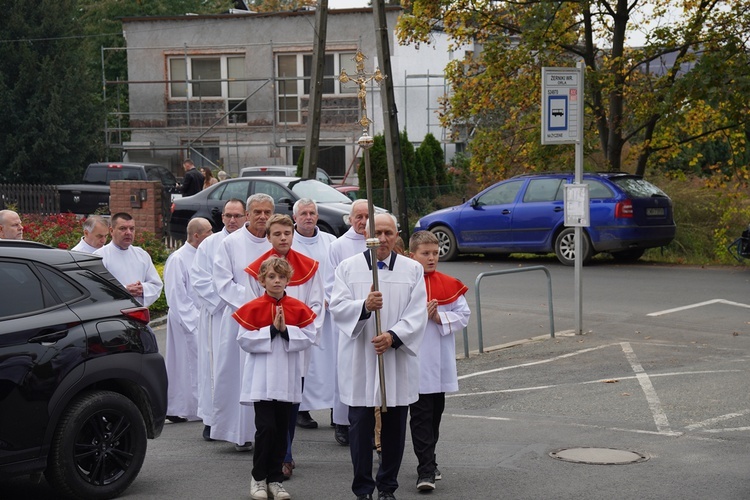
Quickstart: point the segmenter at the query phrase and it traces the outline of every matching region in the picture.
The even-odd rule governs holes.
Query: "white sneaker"
[[[258,481],[251,477],[251,482],[250,495],[252,499],[261,500],[268,498],[267,492],[267,488],[266,479]]]
[[[274,499],[278,500],[283,499],[291,499],[290,495],[283,487],[282,483],[278,482],[272,482],[268,484],[268,489]]]

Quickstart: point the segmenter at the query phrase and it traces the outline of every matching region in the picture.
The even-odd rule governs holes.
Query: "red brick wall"
[[[160,181],[112,181],[110,185],[110,213],[127,212],[135,219],[136,231],[147,231],[153,233],[159,239],[163,237],[162,210],[162,197],[163,193]],[[137,195],[142,190],[146,191],[146,199],[140,202],[140,208],[133,207],[131,203],[131,194]]]

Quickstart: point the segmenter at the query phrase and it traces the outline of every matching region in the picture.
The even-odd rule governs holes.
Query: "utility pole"
[[[324,71],[324,61],[327,32],[327,22],[328,0],[318,0],[316,11],[315,34],[315,42],[313,47],[311,77],[308,110],[308,120],[302,174],[302,178],[315,179],[317,173],[320,133],[321,111]]]
[[[401,158],[400,138],[396,105],[395,104],[393,77],[390,59],[389,31],[385,14],[384,0],[372,0],[375,25],[375,38],[379,64],[386,77],[381,97],[383,110],[384,129],[391,203],[391,211],[398,219],[403,240],[408,243],[409,235],[409,230],[405,192],[405,178]]]

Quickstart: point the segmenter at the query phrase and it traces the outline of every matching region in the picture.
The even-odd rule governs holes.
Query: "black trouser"
[[[373,454],[372,447],[375,420],[373,407],[349,407],[349,443],[354,472],[354,478],[352,484],[352,490],[355,495],[359,495],[372,493],[376,486],[380,492],[394,492],[398,487],[397,478],[404,452],[408,411],[408,406],[387,407],[387,412],[381,413],[381,463],[374,481],[372,477]]]
[[[255,437],[252,476],[257,481],[265,479],[270,482],[283,482],[282,466],[283,460],[286,453],[289,415],[293,403],[274,400],[272,401],[258,401],[254,403],[256,432]]]
[[[431,475],[437,467],[435,450],[439,437],[439,429],[445,405],[445,393],[435,393],[431,394],[419,394],[419,400],[410,405],[410,427],[414,451],[418,461],[417,473],[419,477]]]

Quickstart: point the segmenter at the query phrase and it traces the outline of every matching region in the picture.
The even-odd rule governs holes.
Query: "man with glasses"
[[[248,198],[246,205],[247,221],[244,226],[228,236],[221,242],[214,257],[212,273],[215,287],[220,298],[227,303],[221,320],[219,344],[214,357],[215,368],[214,419],[210,432],[212,438],[235,443],[236,451],[251,451],[255,432],[254,413],[253,405],[240,405],[241,381],[241,368],[247,355],[239,346],[237,339],[239,324],[231,315],[253,297],[249,287],[251,278],[244,268],[272,247],[266,236],[266,224],[274,212],[274,201],[268,194],[256,193]]]
[[[220,324],[226,304],[217,293],[213,279],[213,266],[218,248],[228,235],[243,227],[246,220],[244,201],[234,198],[227,201],[223,207],[222,218],[224,228],[206,239],[199,244],[190,272],[190,281],[200,309],[200,320],[198,330],[198,417],[204,421],[203,438],[208,441],[212,440],[210,434],[214,411],[214,386],[215,376],[214,353],[217,352],[220,338]]]

